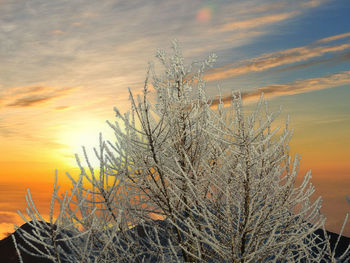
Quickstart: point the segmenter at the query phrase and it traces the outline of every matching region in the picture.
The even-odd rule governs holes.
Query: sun
[[[99,134],[102,133],[103,139],[110,139],[112,136],[105,136],[113,134],[110,127],[107,127],[105,121],[97,119],[82,119],[74,121],[67,125],[61,128],[60,132],[57,133],[57,141],[67,147],[61,150],[60,154],[65,164],[72,167],[76,167],[75,154],[78,154],[81,160],[83,165],[85,166],[85,160],[83,154],[83,147],[86,149],[90,162],[93,167],[99,167],[99,161],[94,153],[93,148],[99,149]]]

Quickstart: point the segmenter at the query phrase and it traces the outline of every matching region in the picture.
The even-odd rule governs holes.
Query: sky
[[[209,54],[215,53],[218,57],[215,67],[205,73],[208,97],[215,99],[220,85],[223,96],[229,96],[232,91],[241,90],[247,103],[254,103],[262,91],[272,110],[283,106],[282,119],[289,115],[294,133],[291,143],[291,152],[301,154],[301,177],[308,169],[312,171],[315,196],[322,195],[323,199],[322,211],[327,218],[327,228],[332,231],[339,232],[346,213],[350,212],[345,196],[350,194],[350,70],[350,2],[346,0],[287,0],[283,1],[263,0],[232,1],[224,0],[209,1],[203,0],[102,0],[0,0],[0,239],[13,230],[13,224],[21,225],[23,221],[17,214],[17,210],[25,211],[26,206],[25,197],[26,189],[30,188],[34,200],[42,214],[47,215],[55,168],[64,185],[65,172],[76,172],[74,153],[81,153],[82,144],[89,149],[98,144],[98,135],[101,131],[105,137],[113,139],[113,133],[105,122],[115,120],[114,105],[123,112],[129,110],[128,87],[136,94],[141,92],[149,61],[155,61],[156,50],[160,48],[171,54],[171,40],[178,39],[186,62],[205,59]],[[344,233],[350,236],[350,221]],[[162,67],[156,67],[156,72],[162,72]]]

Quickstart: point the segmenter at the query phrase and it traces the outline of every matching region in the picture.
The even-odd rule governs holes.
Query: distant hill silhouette
[[[31,248],[20,238],[18,234],[18,230],[15,231],[15,232],[0,241],[0,263],[19,263],[19,261],[15,247],[11,236],[14,235],[16,239],[17,243],[21,244],[23,247],[29,251],[34,252],[32,248]],[[23,258],[23,263],[52,263],[52,261],[50,260],[32,256],[22,251],[21,250],[22,260]],[[29,233],[32,233],[32,228],[29,224],[25,223],[25,224],[20,227],[20,228]],[[44,248],[42,246],[38,246],[39,250]]]
[[[19,261],[13,241],[11,235],[15,235],[16,240],[18,243],[29,251],[34,251],[19,237],[18,230],[13,233],[4,239],[0,240],[0,263],[18,263]],[[50,263],[51,261],[47,259],[42,258],[33,256],[21,251],[22,258],[24,263]],[[336,257],[342,254],[350,243],[350,237],[341,236],[338,246],[336,250]],[[138,236],[141,238],[144,237],[145,233],[142,226],[136,226],[130,230],[134,233],[135,237]],[[331,237],[330,241],[331,245],[331,249],[333,250],[337,239],[339,235],[333,232],[327,231],[328,235]],[[27,232],[32,232],[32,227],[26,223],[19,228]],[[315,232],[323,241],[324,239],[323,231],[320,228]],[[159,220],[157,220],[157,223],[164,227],[166,225]],[[36,248],[43,249],[39,244]],[[69,248],[63,247],[64,250]],[[327,263],[327,260],[323,261]]]
[[[340,256],[345,252],[347,248],[350,244],[350,237],[345,236],[341,236],[335,252],[335,256],[336,258]],[[339,235],[333,232],[327,231],[327,233],[330,238],[330,243],[331,249],[333,252],[334,248],[334,247],[339,236]],[[322,229],[319,229],[314,232],[323,240],[325,239],[324,234]]]

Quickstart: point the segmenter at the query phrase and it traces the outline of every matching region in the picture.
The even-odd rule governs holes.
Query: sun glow
[[[68,165],[72,167],[76,167],[75,154],[78,154],[82,162],[84,160],[83,155],[83,147],[86,149],[90,162],[93,167],[99,167],[99,162],[93,151],[93,148],[99,149],[99,134],[102,133],[103,139],[106,139],[106,134],[111,134],[110,128],[107,127],[104,122],[99,120],[86,119],[82,119],[72,123],[69,128],[65,127],[57,134],[58,142],[67,145],[63,152],[61,152],[64,162]],[[85,162],[81,163],[85,166]]]

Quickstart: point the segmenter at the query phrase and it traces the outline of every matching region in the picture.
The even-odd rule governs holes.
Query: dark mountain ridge
[[[17,254],[16,249],[13,242],[12,235],[14,235],[18,244],[23,247],[29,251],[34,252],[33,248],[32,248],[19,237],[18,231],[22,230],[28,233],[32,233],[33,229],[27,222],[20,227],[20,230],[17,230],[13,233],[4,239],[0,240],[0,263],[18,263],[19,261]],[[51,260],[34,256],[27,253],[21,250],[22,259],[24,263],[48,263],[52,262]],[[341,255],[346,249],[350,244],[350,237],[345,236],[341,236],[337,247],[335,253],[336,257]],[[142,226],[136,226],[129,231],[133,231],[132,235],[142,238],[145,236],[145,233]],[[338,234],[328,231],[326,232],[330,237],[330,241],[332,252],[339,236]],[[320,237],[320,243],[325,239],[324,234],[322,229],[318,229],[315,233]],[[42,245],[38,245],[35,247],[43,251],[44,249]],[[164,227],[164,223],[157,219],[157,223]],[[70,249],[63,244],[61,245],[65,251]],[[327,260],[323,261],[327,263]]]

